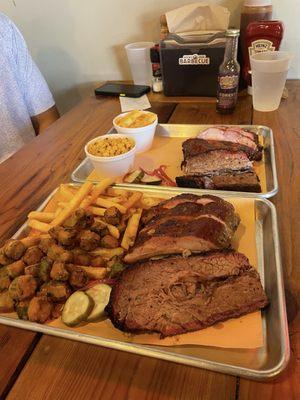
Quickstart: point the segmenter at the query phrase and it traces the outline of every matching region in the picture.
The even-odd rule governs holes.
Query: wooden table
[[[278,212],[289,319],[291,346],[291,360],[287,370],[279,377],[270,383],[258,383],[234,377],[158,360],[7,327],[0,325],[0,396],[15,400],[34,399],[126,399],[134,400],[151,399],[208,399],[212,400],[229,399],[243,400],[248,399],[280,400],[300,398],[300,318],[298,313],[300,296],[300,234],[299,227],[300,179],[300,82],[292,80],[289,84],[290,97],[281,104],[279,111],[268,113],[252,112],[251,98],[241,97],[234,115],[224,116],[215,113],[215,104],[211,100],[191,99],[191,102],[159,101],[153,104],[153,110],[159,115],[159,122],[211,124],[261,124],[269,126],[274,130],[280,191],[274,200]],[[0,166],[1,189],[0,196],[0,241],[10,237],[24,220],[29,210],[33,210],[59,183],[69,181],[71,172],[84,156],[83,147],[88,140],[98,134],[104,133],[110,128],[113,117],[120,112],[118,100],[106,98],[97,99],[90,97],[81,103],[58,121],[44,134],[37,138]]]

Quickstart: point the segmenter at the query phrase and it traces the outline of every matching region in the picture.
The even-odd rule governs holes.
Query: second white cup
[[[292,57],[291,53],[283,51],[277,51],[273,52],[267,52],[254,54],[250,56],[250,60],[252,73],[253,103],[254,110],[265,112],[274,111],[279,107],[281,99]]]
[[[152,72],[150,56],[150,48],[154,46],[154,42],[138,42],[134,43],[128,44],[125,47],[129,63],[134,84],[139,85],[146,85],[151,86],[152,78]]]

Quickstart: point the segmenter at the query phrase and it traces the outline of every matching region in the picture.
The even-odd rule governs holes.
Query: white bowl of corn
[[[97,137],[88,142],[85,146],[85,152],[87,157],[92,163],[96,172],[103,177],[115,177],[124,175],[133,167],[136,150],[136,144],[134,139],[123,134],[109,134]]]

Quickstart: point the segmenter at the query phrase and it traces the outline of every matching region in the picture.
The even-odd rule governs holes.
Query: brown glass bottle
[[[239,81],[240,70],[240,66],[237,60],[237,50],[239,33],[239,29],[229,29],[226,33],[227,38],[224,59],[222,63],[219,68],[218,82],[217,103],[217,111],[223,114],[229,114],[233,112],[235,108],[237,101]]]

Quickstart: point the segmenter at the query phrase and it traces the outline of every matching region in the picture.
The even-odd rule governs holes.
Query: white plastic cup
[[[138,42],[134,43],[128,44],[125,47],[129,63],[134,84],[139,85],[146,85],[151,86],[152,80],[152,70],[150,56],[150,48],[154,46],[154,42]]]
[[[124,113],[119,115],[113,119],[113,125],[119,134],[123,134],[130,138],[134,140],[136,144],[136,153],[141,153],[147,151],[151,148],[153,141],[156,129],[157,123],[158,125],[158,120],[157,115],[154,122],[148,125],[142,127],[132,128],[123,127],[119,126],[116,122],[118,118],[127,114],[128,113]],[[148,113],[147,111],[143,111],[144,113]]]
[[[273,52],[269,52],[257,53],[250,56],[250,60],[252,73],[253,103],[254,110],[268,112],[277,110],[280,104],[281,99],[285,84],[288,70],[293,56],[291,53],[283,51],[277,51]]]
[[[96,171],[100,177],[117,177],[125,175],[133,166],[135,157],[136,149],[136,145],[130,150],[126,153],[111,157],[105,157],[95,156],[89,153],[88,146],[92,143],[99,140],[103,140],[106,138],[121,138],[128,137],[127,135],[117,134],[109,134],[97,137],[88,142],[85,146],[85,152],[87,157],[92,163]]]

